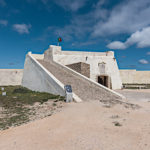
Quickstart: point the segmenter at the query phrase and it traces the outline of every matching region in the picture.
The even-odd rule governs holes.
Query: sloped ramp
[[[67,84],[71,85],[74,93],[80,98],[85,101],[94,100],[100,100],[107,101],[120,100],[124,98],[124,97],[116,92],[113,91],[101,85],[101,86],[97,83],[96,83],[85,77],[84,77],[78,73],[67,67],[52,61],[48,62],[47,62],[43,60],[38,60],[38,62],[52,74],[61,82],[65,85]]]

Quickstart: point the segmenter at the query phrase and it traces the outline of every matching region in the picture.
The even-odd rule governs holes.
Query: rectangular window
[[[99,63],[99,66],[100,74],[105,74],[106,73],[105,70],[105,63]]]

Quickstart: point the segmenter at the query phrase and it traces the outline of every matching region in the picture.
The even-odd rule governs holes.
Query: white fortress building
[[[52,60],[63,65],[67,66],[84,75],[88,77],[94,81],[99,83],[111,89],[121,89],[122,87],[122,82],[120,77],[120,73],[118,67],[117,62],[115,58],[114,53],[113,51],[101,52],[90,52],[70,51],[62,51],[61,47],[59,46],[55,46],[51,45],[48,50],[47,49],[44,53],[44,60],[46,61],[50,61]]]
[[[65,92],[64,85],[71,85],[73,93],[73,99],[76,101],[103,100],[101,101],[106,100],[104,101],[111,100],[112,102],[112,99],[117,100],[125,98],[125,97],[118,93],[112,90],[122,88],[122,84],[119,71],[116,60],[114,57],[114,52],[111,51],[107,52],[90,52],[70,51],[66,51],[62,50],[60,46],[50,45],[48,49],[42,55],[36,54],[32,54],[30,51],[26,56],[22,81],[21,85],[35,91],[47,92],[58,95],[65,96]]]
[[[62,50],[60,46],[50,45],[48,49],[42,54],[32,54],[32,52],[28,52],[25,59],[24,69],[0,69],[0,86],[15,85],[21,85],[30,89],[34,91],[46,92],[58,95],[65,96],[65,92],[64,85],[71,85],[73,93],[73,99],[76,101],[101,100],[104,101],[110,100],[112,101],[122,99],[126,98],[114,90],[118,89],[122,89],[122,85],[136,85],[141,84],[145,87],[150,84],[150,71],[123,70],[119,70],[113,51],[101,52],[90,52],[72,51]]]

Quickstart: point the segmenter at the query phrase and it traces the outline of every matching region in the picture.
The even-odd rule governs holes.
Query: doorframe
[[[107,77],[107,84],[106,82],[107,85],[105,86],[109,88],[112,89],[112,86],[111,77],[105,74],[102,75],[98,75],[96,76],[97,82],[98,83],[99,83],[98,80],[99,77]],[[102,85],[104,86],[106,85]]]

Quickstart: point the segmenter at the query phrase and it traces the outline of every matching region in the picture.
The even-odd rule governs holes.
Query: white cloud
[[[140,59],[139,62],[139,63],[144,64],[148,64],[149,62],[148,61],[144,59]]]
[[[110,9],[105,9],[103,5],[107,6],[108,3],[109,5],[110,0],[98,0],[96,4],[96,2],[91,3],[94,5],[88,10],[90,11],[87,10],[88,13],[83,13],[83,15],[76,13],[74,13],[72,19],[69,24],[68,24],[63,27],[57,27],[53,29],[53,31],[56,35],[60,35],[64,37],[69,40],[69,39],[73,39],[75,37],[80,38],[84,38],[84,35],[88,35],[89,38],[94,39],[98,39],[97,36],[102,37],[102,36],[106,36],[114,34],[126,34],[131,35],[130,39],[129,38],[127,43],[119,42],[119,40],[116,44],[116,41],[111,44],[108,44],[109,48],[110,46],[116,49],[124,49],[129,46],[133,44],[137,44],[138,47],[148,47],[149,43],[146,37],[146,34],[144,40],[140,39],[138,41],[134,41],[135,39],[132,35],[137,36],[136,30],[137,31],[141,33],[141,29],[145,29],[146,27],[150,25],[150,21],[149,17],[150,11],[150,0],[128,0],[120,1],[119,4]],[[75,12],[84,7],[88,2],[90,0],[38,0],[42,2],[47,6],[49,6],[53,2],[59,6],[66,10],[71,10],[69,11]],[[26,0],[29,1],[38,1],[36,0]],[[140,35],[142,39],[144,35]],[[133,34],[136,33],[136,35]]]
[[[0,24],[4,26],[7,26],[8,22],[7,20],[0,20]]]
[[[86,41],[88,37],[85,37],[86,34],[91,32],[92,30],[93,29],[89,26],[86,26],[86,24],[89,24],[89,19],[92,17],[88,15],[86,17],[85,14],[83,18],[83,16],[78,16],[78,17],[73,19],[70,24],[65,26],[61,28],[62,27],[48,27],[47,31],[45,31],[49,34],[51,32],[55,34],[56,36],[60,36],[66,41],[70,41],[74,39],[75,38],[79,39],[80,41],[84,36],[86,39]]]
[[[121,3],[117,6],[113,8],[111,12],[109,12],[109,16],[105,21],[99,20],[94,27],[93,36],[102,36],[114,34],[127,33],[132,34],[130,33],[136,32],[136,31],[148,26],[150,23],[149,15],[150,13],[150,0],[129,0]]]
[[[130,38],[128,38],[125,44],[129,46],[135,44],[137,44],[137,47],[142,48],[146,47],[150,47],[150,27],[146,27],[148,28],[144,28],[140,31],[137,31],[130,36]]]
[[[23,24],[14,24],[13,27],[14,30],[21,34],[29,34],[29,30],[31,27],[30,23],[29,25]]]
[[[5,0],[0,0],[0,6],[4,7],[5,5],[6,7],[6,3]]]
[[[107,47],[112,48],[110,49],[124,49],[132,45],[136,44],[138,48],[141,48],[150,47],[150,27],[145,28],[141,29],[143,30],[137,31],[130,36],[123,44],[123,42],[115,41],[107,45]],[[113,48],[113,47],[114,43],[116,47]],[[118,48],[117,47],[118,45]]]
[[[111,43],[106,46],[110,49],[126,49],[126,47],[124,43],[119,41],[115,41]]]
[[[64,35],[68,34],[67,35],[69,38],[77,35],[84,35],[88,34],[90,38],[94,38],[98,36],[107,36],[113,34],[129,34],[136,33],[137,35],[136,31],[142,32],[141,31],[141,29],[146,28],[150,23],[149,15],[150,13],[150,1],[148,0],[129,0],[122,2],[121,2],[111,10],[104,9],[103,6],[107,3],[105,2],[109,3],[109,1],[103,0],[99,0],[93,9],[88,13],[83,15],[79,15],[77,14],[73,17],[71,22],[70,25],[67,25],[63,28],[59,28],[57,31],[62,33]],[[88,0],[76,0],[70,1],[72,0],[58,0],[54,2],[56,3],[65,9],[75,11],[84,6]],[[119,40],[116,44],[116,42],[109,45],[107,46],[112,46],[116,49],[124,49],[129,46],[129,42],[125,43],[119,42]],[[140,38],[135,44],[139,47],[145,47],[149,45],[149,44],[146,40],[142,40],[141,42]],[[74,7],[74,2],[75,4],[76,2],[78,7]],[[141,34],[142,38],[143,38],[144,34],[143,37]]]
[[[150,55],[150,52],[147,52],[147,55]]]
[[[107,10],[103,9],[102,6],[106,0],[101,0],[101,4],[100,1],[94,6],[93,4],[93,11],[91,11],[88,13],[82,15],[76,14],[73,17],[70,23],[71,24],[68,24],[63,27],[52,27],[48,28],[48,31],[46,31],[47,33],[52,32],[57,36],[62,36],[65,41],[70,41],[76,38],[81,40],[82,39],[86,40],[85,42],[89,43],[87,41],[90,37],[90,44],[92,40],[93,41],[93,37],[92,39],[90,35],[93,31],[93,27],[95,23],[95,21],[101,18],[101,19],[105,19],[106,18],[108,14]],[[98,40],[99,39],[94,39],[94,40]],[[78,0],[76,1],[79,2]]]
[[[88,0],[54,0],[55,3],[60,6],[64,9],[67,10],[76,11],[84,6]]]
[[[150,44],[149,39],[149,30],[148,26],[150,25],[149,13],[150,15],[150,0],[126,0],[119,2],[119,5],[115,6],[111,9],[107,10],[108,9],[104,9],[103,5],[107,5],[109,2],[109,0],[99,0],[92,8],[88,13],[81,15],[77,14],[77,13],[73,15],[71,22],[63,27],[55,27],[50,31],[55,33],[55,35],[59,35],[63,37],[68,40],[72,40],[75,37],[84,39],[86,34],[87,36],[88,34],[88,38],[95,39],[101,39],[102,36],[106,36],[114,34],[126,34],[131,35],[125,42],[117,41],[115,41],[107,45],[109,48],[118,49],[124,49],[136,43],[137,47],[148,47]],[[76,11],[85,6],[88,1],[89,0],[59,0],[55,1],[53,0],[56,4],[60,6],[66,10]],[[50,0],[39,0],[42,1],[46,4],[46,3],[49,4]],[[137,36],[141,36],[139,37],[137,39]],[[96,37],[99,36],[100,38]]]

